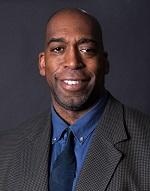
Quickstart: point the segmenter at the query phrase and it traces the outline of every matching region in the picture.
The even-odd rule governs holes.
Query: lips
[[[65,93],[69,93],[79,94],[85,92],[87,88],[88,87],[91,80],[92,76],[90,73],[78,70],[66,70],[64,71],[56,74],[55,79],[57,83],[57,84],[61,90]]]

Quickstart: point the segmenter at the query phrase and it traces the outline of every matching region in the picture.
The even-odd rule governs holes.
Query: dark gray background
[[[0,3],[0,83],[0,128],[12,128],[16,126],[21,122],[48,108],[50,103],[48,88],[43,78],[39,76],[37,64],[38,62],[38,54],[43,48],[43,44],[45,24],[50,14],[57,9],[65,7],[77,7],[85,9],[97,17],[102,24],[105,48],[108,51],[110,64],[110,73],[107,78],[107,86],[111,93],[123,102],[144,112],[150,115],[150,79],[149,75],[150,67],[150,56],[149,52],[150,48],[150,0],[74,0],[49,0],[44,1],[28,0],[25,1],[21,0],[1,0]]]

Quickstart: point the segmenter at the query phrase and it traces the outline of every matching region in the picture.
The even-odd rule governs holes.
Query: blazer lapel
[[[77,191],[84,191],[86,190],[91,191],[93,190],[102,191],[106,190],[107,187],[116,170],[119,163],[123,157],[123,153],[122,152],[116,149],[117,143],[118,144],[123,141],[127,140],[127,135],[124,126],[123,121],[123,108],[121,104],[113,98],[110,96],[104,112],[102,116],[99,124],[95,130],[94,134],[92,138],[91,144],[88,152],[82,169],[80,175],[76,188]]]

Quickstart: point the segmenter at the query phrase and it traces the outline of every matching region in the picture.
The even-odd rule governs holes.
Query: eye
[[[81,53],[89,55],[95,55],[97,51],[96,48],[81,48],[80,51]]]
[[[55,53],[58,54],[65,52],[64,51],[64,47],[54,47],[56,48],[51,48],[50,51]]]

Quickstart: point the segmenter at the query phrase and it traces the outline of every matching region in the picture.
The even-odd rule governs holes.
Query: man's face
[[[48,83],[51,91],[52,100],[53,104],[57,103],[59,106],[69,110],[80,110],[90,106],[90,103],[94,105],[94,100],[96,100],[102,95],[104,88],[104,76],[107,72],[106,59],[104,55],[103,51],[100,47],[100,43],[97,36],[94,31],[94,26],[89,18],[79,14],[69,14],[65,14],[57,15],[48,23],[47,30],[45,47],[45,51],[39,55],[39,62],[40,74],[46,77]]]

